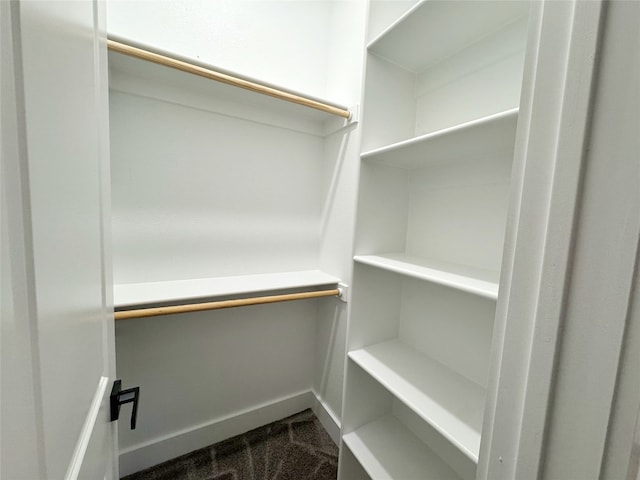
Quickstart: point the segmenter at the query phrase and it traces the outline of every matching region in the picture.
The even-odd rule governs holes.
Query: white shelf
[[[438,284],[490,299],[496,300],[498,295],[498,281],[499,273],[440,261],[422,259],[401,253],[391,253],[378,255],[358,255],[354,257],[354,261],[410,277]]]
[[[355,431],[345,435],[343,439],[345,443],[370,477],[375,480],[382,479],[396,479],[400,480],[411,479],[445,479],[450,480],[459,478],[451,468],[393,416],[389,415],[363,426]]]
[[[318,135],[326,135],[325,130],[336,124],[344,125],[346,120],[329,113],[215,81],[171,68],[110,51],[108,56],[109,66],[109,86],[111,90],[136,95],[239,118],[246,118],[260,123],[272,125]],[[192,59],[140,45],[142,47],[199,66],[251,82],[257,83],[341,109],[349,109],[335,102],[260,79],[255,78]]]
[[[182,303],[189,303],[195,300],[201,301],[234,297],[280,290],[289,290],[327,286],[335,286],[341,279],[317,270],[289,272],[196,279],[114,285],[114,302],[116,310],[131,307],[145,305],[162,305]]]
[[[466,123],[365,152],[361,155],[362,159],[409,169],[421,168],[434,163],[449,163],[459,161],[474,161],[492,156],[508,154],[508,158],[512,158],[518,114],[518,107]]]
[[[401,401],[441,434],[471,460],[477,464],[478,459],[485,398],[485,390],[481,387],[436,361],[415,350],[398,340],[392,340],[369,346],[349,353],[349,358],[357,364]]]
[[[426,0],[419,3],[369,43],[368,50],[412,72],[421,72],[433,64],[466,48],[478,41],[488,34],[492,33],[528,14],[529,2],[496,0],[491,1],[455,2],[448,0]]]

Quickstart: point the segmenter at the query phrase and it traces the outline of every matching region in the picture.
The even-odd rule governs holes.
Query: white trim
[[[285,397],[205,422],[120,450],[120,475],[125,476],[179,456],[246,432],[250,430],[278,420],[312,407],[315,398],[312,392],[308,390]]]
[[[340,422],[336,415],[326,403],[312,390],[307,390],[209,421],[180,430],[121,450],[120,455],[120,475],[125,476],[198,449],[243,433],[294,414],[306,409],[311,408],[336,444],[339,445]]]
[[[606,159],[608,165],[624,154],[634,170],[616,168],[618,177],[614,180],[616,193],[605,197],[617,197],[621,182],[619,177],[635,179],[634,197],[625,200],[627,207],[635,208],[635,216],[629,211],[629,218],[635,218],[635,228],[638,229],[638,206],[640,202],[640,166],[637,161],[640,150],[640,140],[637,133],[640,128],[640,62],[637,54],[640,43],[640,2],[611,1],[608,6],[599,81],[603,85],[602,94],[608,96],[608,101],[601,97],[596,100],[596,114],[599,104],[609,105],[609,111],[615,112],[616,122],[610,122],[616,133],[608,131],[619,138],[609,138],[605,143],[617,149]],[[640,424],[638,418],[640,403],[640,377],[637,372],[640,361],[640,251],[636,251],[635,267],[630,288],[630,295],[616,385],[607,430],[607,437],[599,479],[637,479],[640,448]]]
[[[532,113],[532,125],[538,134],[545,132],[554,142],[552,154],[552,184],[545,207],[546,219],[543,242],[539,246],[542,252],[536,301],[527,376],[516,467],[516,478],[540,478],[543,472],[546,452],[549,442],[547,430],[557,392],[558,359],[563,349],[561,345],[564,330],[567,324],[567,299],[573,287],[572,274],[580,209],[583,203],[582,180],[588,157],[585,153],[591,122],[591,101],[596,73],[600,26],[603,14],[602,1],[576,2],[566,20],[567,31],[560,31],[561,36],[567,35],[568,45],[567,54],[562,63],[565,79],[557,84],[562,100],[556,112],[558,123],[552,130],[535,123],[540,107],[534,99]],[[539,153],[538,146],[546,148],[545,141],[535,137],[534,133],[527,156],[533,162]],[[524,281],[517,281],[513,288],[529,288]],[[543,64],[538,67],[550,68]],[[553,11],[546,15],[555,15]]]
[[[603,24],[611,14],[613,2],[573,0],[569,2],[534,2],[532,27],[517,137],[512,196],[494,335],[492,368],[477,479],[484,480],[555,478],[620,478],[601,474],[602,461],[612,456],[604,449],[623,335],[639,229],[637,161],[622,132],[618,138],[610,134],[624,129],[632,130],[628,119],[619,119],[621,103],[629,104],[630,99],[612,100],[613,92],[622,92],[610,78],[629,78],[620,66],[610,68],[607,86],[597,85],[605,78],[600,58]],[[630,42],[618,38],[609,45],[609,54],[602,56],[604,64],[613,60],[612,52],[625,50]],[[607,26],[610,32],[626,30]],[[627,16],[637,22],[637,16]]]
[[[313,395],[316,397],[311,408],[314,413],[328,433],[336,445],[340,445],[340,439],[341,423],[339,417],[331,408],[316,392],[312,390]]]
[[[110,378],[102,376],[99,381],[82,429],[68,468],[65,476],[65,480],[76,480],[82,466],[87,449],[93,433],[94,428]]]

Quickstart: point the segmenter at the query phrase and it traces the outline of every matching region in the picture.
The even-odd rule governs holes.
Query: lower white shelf
[[[460,478],[447,464],[434,453],[417,437],[392,415],[387,415],[375,421],[365,425],[348,434],[344,435],[343,440],[367,473],[373,480],[390,479],[404,480],[415,479],[422,479],[447,480]]]
[[[337,285],[341,279],[318,270],[307,270],[305,271],[283,272],[262,274],[156,282],[152,282],[114,285],[114,303],[116,310],[122,308],[146,305],[165,305],[173,303],[189,303],[195,300],[201,301],[227,298],[273,291],[312,288]]]
[[[484,407],[486,393],[483,388],[445,366],[398,340],[391,340],[349,352],[348,357],[357,364],[397,398],[442,435],[474,463],[478,463]]]

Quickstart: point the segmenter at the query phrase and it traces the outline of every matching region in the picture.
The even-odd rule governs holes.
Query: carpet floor
[[[123,478],[123,480],[305,480],[335,480],[337,475],[338,449],[311,410],[308,409],[297,414],[210,446],[200,449]]]

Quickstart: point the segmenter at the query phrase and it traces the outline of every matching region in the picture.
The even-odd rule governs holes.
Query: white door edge
[[[77,480],[89,444],[105,393],[109,383],[109,378],[102,376],[99,381],[81,432],[64,480]]]

